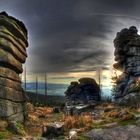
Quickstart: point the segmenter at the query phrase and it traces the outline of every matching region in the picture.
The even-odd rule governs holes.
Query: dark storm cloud
[[[138,5],[140,4],[139,0],[74,0],[11,0],[0,0],[0,9],[5,9],[11,13],[15,13],[19,18],[23,20],[27,27],[29,31],[29,38],[30,42],[29,53],[29,57],[27,63],[27,68],[32,72],[57,72],[80,71],[87,71],[94,70],[100,67],[107,69],[110,64],[110,54],[113,47],[112,45],[113,37],[115,37],[114,30],[113,26],[121,26],[116,20],[120,18],[118,17],[130,18],[134,16],[139,17],[138,13],[140,12]],[[106,43],[110,34],[109,44]]]

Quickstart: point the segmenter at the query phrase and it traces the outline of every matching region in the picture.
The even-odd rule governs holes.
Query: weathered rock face
[[[80,105],[82,105],[80,104],[85,105],[95,103],[96,101],[100,101],[100,91],[99,86],[94,79],[90,78],[81,78],[80,80],[79,78],[79,83],[77,82],[71,82],[71,85],[70,85],[65,93],[66,102],[66,106],[72,106],[70,107]],[[85,107],[87,108],[87,106],[82,106]]]
[[[128,29],[126,28],[117,33],[117,35],[114,41],[115,51],[114,53],[115,57],[115,61],[118,62],[114,64],[114,68],[123,72],[116,82],[116,91],[114,99],[118,103],[124,99],[126,95],[128,101],[128,97],[127,95],[131,93],[128,91],[139,83],[140,71],[140,37],[137,33],[138,31],[136,27],[132,26]],[[131,97],[130,95],[129,97]],[[125,102],[124,100],[123,102]]]
[[[24,120],[25,110],[25,95],[21,85],[21,80],[19,76],[19,74],[21,74],[23,70],[21,65],[25,62],[27,55],[26,51],[26,47],[28,47],[27,36],[27,31],[23,23],[15,18],[10,16],[6,13],[1,11],[0,16],[0,117],[3,117],[8,119],[11,120],[23,121]]]
[[[139,140],[140,136],[139,130],[140,132],[140,128],[139,126],[131,125],[125,125],[127,126],[122,126],[116,127],[109,129],[94,129],[85,134],[88,138],[89,137],[90,140]]]

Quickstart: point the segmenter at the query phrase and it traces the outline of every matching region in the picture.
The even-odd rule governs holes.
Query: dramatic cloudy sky
[[[18,18],[24,22],[28,30],[29,34],[29,40],[28,57],[26,65],[28,72],[35,73],[55,73],[59,77],[59,73],[67,73],[67,78],[71,78],[77,75],[73,72],[81,72],[81,76],[84,72],[87,77],[90,71],[94,71],[100,67],[106,70],[111,68],[114,61],[113,54],[114,49],[113,46],[113,40],[115,37],[116,32],[125,27],[128,27],[132,25],[136,25],[140,29],[140,0],[0,0],[0,9],[1,11],[5,10],[10,14]]]

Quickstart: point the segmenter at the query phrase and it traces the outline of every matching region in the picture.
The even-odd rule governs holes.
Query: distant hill
[[[64,84],[60,84],[48,83],[47,86],[48,95],[53,95],[57,96],[55,95],[64,96],[64,92],[65,92],[68,86],[69,85]],[[31,83],[26,83],[26,91],[32,92],[36,92],[36,83],[34,82],[29,82]],[[39,82],[38,85],[38,93],[43,94],[45,94],[45,84],[41,82]],[[23,87],[24,89],[24,85],[23,83]]]
[[[48,83],[47,86],[48,95],[57,96],[57,95],[60,96],[64,96],[64,93],[69,85],[65,84],[60,84]],[[112,87],[110,86],[102,86],[102,95],[105,96],[111,96],[111,91]],[[34,82],[29,82],[31,83],[27,83],[26,86],[27,91],[32,92],[36,92],[36,83]],[[45,94],[45,84],[43,82],[39,82],[38,85],[38,93],[43,94]],[[23,83],[23,87],[24,89],[24,85]]]
[[[65,97],[64,96],[56,95],[52,95],[54,96],[48,95],[46,96],[42,94],[35,94],[31,92],[27,91],[26,90],[26,95],[28,100],[35,105],[37,103],[44,105],[55,106],[59,106],[64,105],[65,101]]]

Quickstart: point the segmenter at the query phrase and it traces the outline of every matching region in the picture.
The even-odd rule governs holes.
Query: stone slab
[[[3,38],[2,39],[0,35],[0,48],[7,51],[13,55],[16,59],[22,63],[24,63],[26,59],[26,56],[22,53],[11,43],[7,40]]]
[[[26,47],[27,47],[25,43],[20,39],[16,37],[8,31],[5,27],[1,26],[0,27],[0,34],[3,38],[7,38],[5,39],[12,41],[10,42],[14,45],[26,55],[27,55],[26,51]]]
[[[21,91],[17,91],[12,88],[7,87],[0,85],[0,99],[9,100],[15,102],[21,102],[25,101],[25,96],[23,92]]]
[[[22,73],[23,69],[22,70],[22,65],[18,60],[13,57],[13,55],[8,52],[7,52],[0,48],[0,66],[4,66],[8,67],[12,69],[18,73]]]
[[[5,67],[0,66],[0,77],[1,77],[13,80],[14,81],[21,82],[21,80],[18,74],[14,71],[8,68],[3,68]]]
[[[14,81],[6,78],[0,77],[0,85],[5,86],[11,88],[12,88],[17,91],[23,91],[22,87],[21,82]]]
[[[15,36],[22,39],[25,43],[27,43],[27,39],[22,31],[23,30],[21,30],[16,26],[14,21],[10,19],[9,19],[5,16],[0,16],[0,25],[4,26]]]

